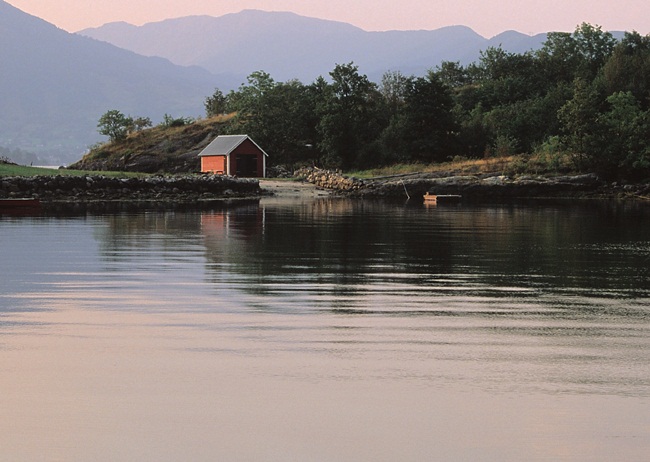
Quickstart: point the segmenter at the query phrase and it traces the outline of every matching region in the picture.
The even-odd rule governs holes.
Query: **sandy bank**
[[[299,181],[267,179],[261,179],[259,183],[261,190],[270,192],[276,198],[316,198],[331,196],[334,192],[333,190],[325,189],[311,183]]]

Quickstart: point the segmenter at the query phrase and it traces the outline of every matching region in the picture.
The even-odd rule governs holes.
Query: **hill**
[[[153,173],[167,173],[196,172],[200,171],[200,161],[198,155],[203,148],[222,132],[222,127],[230,116],[218,116],[199,120],[180,126],[159,126],[132,133],[125,140],[118,142],[109,142],[95,147],[80,160],[69,166],[70,169],[97,171],[123,171]]]
[[[203,113],[203,100],[221,83],[206,70],[196,67],[182,67],[160,57],[144,57],[101,41],[66,32],[40,19],[30,15],[0,0],[0,128],[0,146],[13,149],[18,148],[33,152],[47,162],[65,163],[78,159],[87,146],[101,139],[96,127],[99,117],[109,109],[117,109],[130,114],[160,120],[166,112],[178,116],[196,116]]]
[[[516,53],[539,48],[546,38],[546,33],[532,36],[510,31],[487,40],[466,26],[451,26],[435,30],[368,32],[349,24],[306,17],[292,13],[245,10],[241,12],[218,17],[191,16],[135,26],[124,22],[107,24],[101,27],[82,30],[79,34],[108,42],[143,55],[164,57],[179,65],[198,65],[214,73],[243,81],[244,77],[257,70],[265,70],[276,80],[283,81],[296,78],[308,84],[320,75],[326,76],[337,64],[353,61],[373,80],[377,81],[386,70],[399,70],[406,74],[421,75],[444,60],[455,61],[467,64],[478,59],[480,51],[492,46],[502,45],[504,49]]]

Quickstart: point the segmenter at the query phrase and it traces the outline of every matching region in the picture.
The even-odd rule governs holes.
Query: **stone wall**
[[[37,198],[43,201],[63,201],[80,202],[97,201],[168,200],[189,201],[203,199],[257,195],[261,193],[258,179],[239,179],[218,175],[191,175],[164,177],[156,176],[137,178],[115,178],[103,176],[58,176],[10,177],[0,177],[0,198],[10,198],[14,197]]]

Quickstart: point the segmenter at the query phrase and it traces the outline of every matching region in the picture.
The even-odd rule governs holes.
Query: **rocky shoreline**
[[[58,175],[52,176],[17,177],[0,177],[0,198],[34,198],[45,204],[56,203],[129,202],[157,202],[194,203],[213,200],[260,196],[263,192],[257,179],[240,179],[224,176],[208,175],[157,176],[126,178],[115,178],[97,175],[73,176]]]
[[[23,198],[36,198],[48,209],[75,206],[87,209],[94,207],[157,207],[172,208],[190,205],[196,207],[213,205],[218,202],[256,198],[267,195],[282,195],[283,188],[292,190],[292,196],[301,195],[295,182],[279,182],[273,187],[261,187],[258,179],[242,179],[219,175],[189,175],[153,176],[130,178],[116,178],[99,175],[71,176],[0,177],[0,199]],[[297,178],[333,194],[361,198],[410,198],[421,200],[424,193],[461,195],[465,200],[486,201],[532,198],[569,198],[637,199],[650,200],[650,184],[628,185],[602,182],[595,174],[549,177],[519,176],[514,178],[501,175],[455,175],[447,173],[420,173],[369,179],[358,179],[345,176],[337,172],[315,168],[305,168],[294,173]],[[311,198],[319,196],[310,191]],[[262,183],[269,185],[269,179]]]
[[[521,175],[513,177],[492,174],[470,175],[456,175],[452,173],[417,173],[370,179],[358,179],[346,176],[336,172],[313,167],[301,169],[295,173],[297,177],[323,188],[331,189],[350,197],[376,197],[380,198],[413,197],[421,198],[427,192],[440,195],[460,195],[470,200],[492,200],[534,198],[573,198],[650,199],[650,184],[621,184],[604,182],[595,174],[544,176]]]

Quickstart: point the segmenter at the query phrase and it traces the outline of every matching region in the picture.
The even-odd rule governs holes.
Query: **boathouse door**
[[[258,177],[258,156],[253,154],[236,154],[236,176],[241,177]]]

